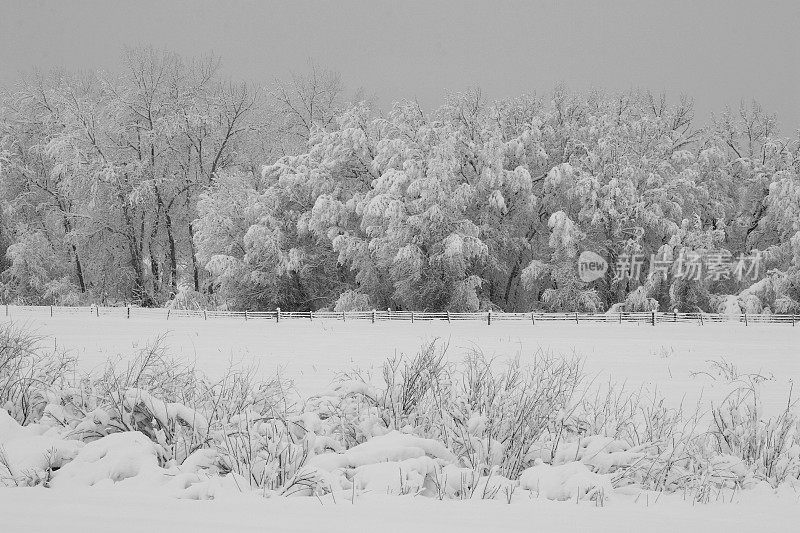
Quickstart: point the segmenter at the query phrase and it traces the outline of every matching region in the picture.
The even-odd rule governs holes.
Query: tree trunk
[[[186,208],[187,216],[189,220],[188,225],[190,255],[191,267],[193,276],[194,288],[195,292],[201,292],[200,289],[199,269],[197,263],[196,256],[196,252],[194,240],[194,232],[191,214],[190,211],[190,197],[187,193],[186,200]]]
[[[159,263],[153,253],[153,244],[157,241],[162,211],[165,211],[163,199],[159,187],[154,184],[153,187],[156,200],[156,211],[154,217],[153,227],[150,233],[149,247],[149,251],[151,263],[151,270],[153,277],[153,291],[154,295],[159,295],[162,291],[162,280]]]
[[[73,242],[70,247],[75,259],[76,275],[78,279],[80,288],[82,293],[86,293],[86,287],[81,263],[76,246]],[[67,217],[64,213],[63,220],[63,225],[65,232],[65,236],[71,232],[71,226]]]
[[[504,296],[504,304],[506,307],[506,309],[513,309],[513,306],[510,306],[509,303],[510,294],[513,282],[517,277],[519,273],[520,267],[520,259],[518,259],[513,268],[505,287]]]
[[[174,297],[177,292],[177,256],[175,239],[173,234],[171,217],[168,212],[165,211],[165,225],[167,233],[169,248],[170,274],[170,285],[171,297]]]
[[[153,292],[156,296],[161,292],[161,288],[160,271],[158,262],[151,249],[150,254],[150,260],[151,272],[152,276]]]
[[[72,249],[75,259],[76,273],[82,293],[86,293],[86,287],[81,263],[76,246],[72,243]]]
[[[121,190],[118,193],[122,208],[123,215],[126,225],[126,231],[130,256],[131,266],[134,271],[134,282],[131,295],[133,300],[146,307],[152,306],[153,301],[147,292],[143,267],[142,262],[142,241],[136,237],[136,229],[124,195]],[[144,217],[142,217],[142,233],[143,231],[143,225]]]
[[[194,234],[193,229],[193,225],[190,221],[189,226],[190,243],[191,259],[193,275],[194,289],[196,292],[200,292],[200,280],[198,264],[197,264],[195,247],[193,239]]]

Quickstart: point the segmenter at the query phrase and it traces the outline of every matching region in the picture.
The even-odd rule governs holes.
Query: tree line
[[[305,310],[401,309],[466,311],[479,309],[572,311],[641,310],[800,312],[800,138],[781,137],[776,117],[754,104],[723,112],[700,125],[688,97],[673,102],[648,92],[572,92],[561,86],[545,94],[489,102],[478,90],[450,95],[437,110],[424,110],[414,101],[399,101],[383,112],[357,92],[349,95],[337,74],[313,65],[304,73],[263,88],[222,77],[216,57],[190,59],[148,49],[129,49],[123,54],[121,72],[33,73],[5,90],[0,101],[0,251],[3,257],[0,290],[5,301],[33,304],[133,303],[148,306]],[[601,277],[588,281],[579,276],[578,259],[584,250],[599,254],[610,267]],[[757,272],[734,276],[744,257],[758,259]],[[697,263],[698,271],[687,276],[686,257]],[[644,274],[631,276],[631,257]],[[733,268],[720,272],[720,256]]]

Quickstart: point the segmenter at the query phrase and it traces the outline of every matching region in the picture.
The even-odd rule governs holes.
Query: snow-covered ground
[[[490,326],[481,322],[359,322],[287,320],[278,323],[268,320],[254,320],[182,318],[162,319],[139,317],[133,319],[69,315],[54,317],[16,313],[10,320],[54,339],[57,345],[77,353],[83,371],[98,368],[110,357],[129,354],[156,337],[164,335],[171,352],[196,361],[201,370],[213,377],[221,375],[231,361],[255,362],[264,376],[280,370],[305,395],[326,390],[336,372],[357,367],[365,369],[375,368],[397,353],[415,354],[425,342],[436,339],[449,344],[448,357],[456,361],[475,348],[490,357],[509,358],[519,356],[524,360],[541,350],[557,355],[577,355],[585,359],[585,370],[601,381],[612,379],[634,388],[644,385],[676,402],[693,403],[699,399],[715,399],[714,382],[694,373],[708,371],[708,360],[724,360],[737,366],[741,372],[773,375],[776,382],[763,393],[766,409],[783,409],[792,377],[800,379],[800,328],[785,324],[742,324],[738,323],[694,324],[600,324],[496,322]]]
[[[597,468],[596,455],[578,457],[581,440],[561,454],[564,467],[581,466],[576,477],[555,475],[556,464],[535,466],[523,472],[509,505],[504,496],[440,501],[437,497],[386,495],[387,490],[369,490],[370,482],[396,484],[393,472],[400,474],[400,493],[416,478],[382,461],[408,465],[411,474],[423,472],[432,455],[440,468],[449,461],[450,451],[414,441],[410,463],[399,462],[392,453],[406,454],[411,448],[397,445],[405,436],[379,434],[368,443],[386,442],[369,450],[322,454],[309,463],[327,473],[337,464],[347,465],[352,487],[315,497],[266,499],[254,493],[241,494],[232,477],[203,480],[212,471],[200,466],[203,458],[176,466],[158,467],[149,439],[136,437],[106,441],[107,437],[73,450],[59,451],[70,458],[66,466],[56,471],[50,488],[0,488],[0,531],[210,531],[413,531],[417,533],[452,531],[707,531],[794,531],[800,519],[800,484],[783,484],[776,489],[743,474],[738,489],[723,482],[704,499],[709,503],[693,503],[699,491],[716,485],[660,493],[630,486],[590,497],[585,482],[600,490],[606,479],[585,469],[583,462]],[[318,321],[260,321],[133,318],[16,315],[12,320],[48,337],[47,342],[77,353],[81,370],[96,371],[109,357],[127,357],[155,337],[165,335],[170,351],[195,361],[198,368],[212,377],[222,376],[231,360],[255,361],[264,378],[278,370],[294,382],[301,397],[328,391],[336,373],[358,367],[379,373],[381,363],[396,353],[415,354],[424,343],[436,337],[449,344],[447,358],[457,361],[476,348],[489,357],[531,359],[538,351],[583,357],[586,371],[600,382],[611,380],[662,394],[673,406],[720,400],[731,389],[714,379],[708,360],[726,360],[743,373],[756,373],[769,378],[761,391],[765,416],[784,410],[792,383],[800,377],[800,328],[789,325],[687,324],[634,325],[630,324],[419,323],[385,323]],[[16,428],[0,411],[0,442],[19,458],[32,460],[33,445],[46,446],[56,430]],[[548,480],[557,480],[554,490],[573,495],[565,501],[553,501],[546,496]],[[140,401],[155,402],[135,395],[124,399],[128,408]],[[377,451],[394,449],[384,460]],[[343,475],[333,482],[348,482]],[[578,480],[575,488],[565,480]]]
[[[130,493],[100,489],[64,492],[40,488],[22,489],[0,489],[0,521],[4,532],[30,532],[87,533],[104,531],[153,533],[164,532],[218,533],[223,532],[293,532],[358,533],[363,532],[406,533],[528,532],[665,533],[686,532],[723,533],[754,532],[763,533],[794,532],[800,519],[800,504],[794,495],[755,494],[730,502],[692,505],[679,497],[664,497],[655,504],[655,496],[613,504],[603,508],[592,505],[538,500],[508,504],[498,501],[440,501],[417,497],[377,496],[364,498],[354,504],[304,498],[271,500],[253,499],[202,501],[172,500],[143,492]]]

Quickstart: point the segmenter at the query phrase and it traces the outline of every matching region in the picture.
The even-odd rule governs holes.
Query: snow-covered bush
[[[485,476],[492,467],[500,467],[499,473],[508,477],[516,475],[532,461],[526,456],[530,444],[546,432],[557,433],[562,431],[567,413],[572,407],[572,397],[583,379],[580,360],[574,359],[561,359],[542,353],[536,355],[531,363],[523,367],[516,359],[504,365],[487,360],[477,351],[460,364],[444,363],[444,349],[431,342],[414,357],[400,357],[388,360],[383,367],[384,389],[369,387],[364,376],[347,374],[340,381],[340,391],[346,391],[344,409],[349,409],[349,396],[356,396],[368,408],[358,407],[359,419],[349,424],[349,433],[355,443],[387,429],[400,430],[415,428],[417,433],[446,443],[460,459],[463,465]]]
[[[25,227],[25,233],[19,237],[19,241],[11,244],[5,253],[11,264],[2,274],[2,286],[6,301],[15,300],[34,305],[75,305],[82,301],[80,288],[70,278],[68,266],[70,262],[68,257],[64,257],[55,250],[42,231],[28,231]]]
[[[644,286],[641,286],[628,294],[623,305],[623,310],[627,312],[642,312],[657,311],[659,306],[658,302],[656,299],[648,297]]]
[[[355,291],[349,290],[342,293],[336,301],[334,307],[334,311],[338,312],[361,311],[368,311],[375,308],[371,305],[369,296]]]
[[[770,377],[744,374],[721,361],[702,374],[732,392],[709,412],[669,407],[659,395],[611,383],[599,385],[585,379],[580,360],[539,353],[527,364],[487,360],[478,350],[459,363],[446,360],[445,347],[431,341],[412,357],[400,356],[386,361],[376,376],[357,369],[339,375],[332,388],[295,405],[288,401],[287,385],[279,380],[256,382],[251,369],[234,367],[216,382],[170,356],[158,339],[126,362],[114,361],[97,377],[69,374],[47,381],[42,374],[62,359],[16,330],[4,332],[6,343],[24,355],[9,359],[26,375],[39,376],[30,390],[19,392],[20,374],[0,374],[0,393],[5,402],[0,410],[0,484],[14,486],[46,485],[55,489],[90,485],[162,486],[185,498],[212,498],[230,491],[275,496],[332,495],[334,499],[352,500],[365,492],[418,495],[442,499],[500,499],[508,501],[529,497],[563,500],[590,500],[601,506],[623,485],[658,491],[690,491],[695,501],[706,502],[718,491],[745,489],[764,481],[775,487],[800,480],[800,429],[794,403],[773,419],[763,417],[759,389]]]
[[[685,277],[675,279],[670,288],[670,307],[684,313],[692,313],[709,309],[711,296],[704,282]]]
[[[61,351],[45,347],[43,339],[9,323],[4,323],[0,328],[0,407],[4,407],[16,420],[23,424],[39,418],[43,413],[49,399],[48,392],[68,383],[75,370],[75,358]]]
[[[711,406],[712,423],[709,434],[713,437],[714,452],[736,458],[752,475],[776,485],[788,478],[798,479],[800,475],[800,416],[793,410],[795,405],[790,397],[784,410],[774,417],[764,418],[760,395],[761,383],[774,379],[758,374],[742,374],[733,366],[722,361],[713,363],[718,376],[732,389],[720,404]]]
[[[190,310],[208,309],[212,307],[207,295],[196,291],[185,288],[181,288],[174,296],[173,299],[168,301],[164,306],[171,309]]]

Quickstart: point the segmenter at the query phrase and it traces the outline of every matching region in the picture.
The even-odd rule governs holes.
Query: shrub
[[[23,424],[40,418],[48,401],[47,393],[51,390],[65,384],[74,376],[75,366],[75,359],[64,352],[45,348],[43,338],[29,333],[14,324],[0,324],[0,407],[4,408],[19,422]]]
[[[279,377],[258,381],[254,367],[232,365],[221,380],[210,380],[191,365],[170,356],[162,338],[157,338],[127,360],[111,360],[99,376],[77,376],[73,360],[58,352],[45,349],[41,339],[5,324],[0,327],[0,400],[19,422],[53,428],[53,455],[32,470],[23,472],[0,447],[0,473],[16,485],[46,484],[83,444],[126,431],[153,446],[152,461],[171,476],[180,470],[189,484],[207,483],[224,475],[265,495],[310,495],[348,491],[353,499],[358,488],[382,486],[399,494],[422,493],[442,498],[501,497],[512,499],[515,489],[532,490],[533,479],[549,478],[546,494],[605,501],[606,487],[635,484],[646,490],[690,492],[695,501],[707,502],[715,491],[742,489],[764,480],[773,486],[800,478],[800,428],[795,403],[790,396],[784,411],[771,419],[763,416],[759,388],[773,378],[757,374],[743,374],[734,366],[718,360],[703,375],[731,388],[728,397],[708,410],[669,406],[662,396],[642,389],[632,390],[612,382],[597,385],[584,374],[581,359],[538,352],[528,361],[487,359],[476,347],[460,362],[447,361],[448,346],[432,340],[413,356],[398,355],[382,363],[379,376],[357,369],[337,375],[334,389],[295,406],[289,399],[290,385]],[[564,485],[578,478],[591,482],[591,486]],[[17,423],[5,416],[5,426],[15,433]],[[370,484],[369,475],[382,476]],[[191,494],[205,494],[198,487]]]
[[[375,308],[370,303],[369,295],[350,290],[348,290],[341,294],[335,303],[334,310],[335,312],[368,311]]]

